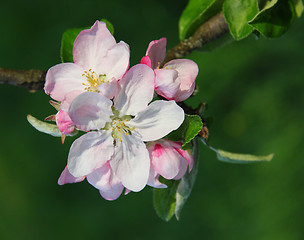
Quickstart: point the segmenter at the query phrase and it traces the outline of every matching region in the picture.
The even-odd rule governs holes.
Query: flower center
[[[111,126],[112,134],[111,134],[114,139],[118,139],[121,143],[122,142],[122,138],[121,140],[122,134],[127,135],[132,135],[132,131],[136,128],[128,126],[127,123],[129,121],[128,119],[124,120],[120,119],[117,119],[112,121]]]
[[[113,110],[113,115],[110,117],[112,121],[111,122],[107,122],[104,129],[107,130],[112,130],[111,135],[114,139],[115,141],[118,140],[121,142],[122,142],[122,134],[127,135],[132,135],[132,131],[136,128],[131,126],[128,123],[131,118],[132,120],[132,116],[126,115],[122,117],[119,117],[119,112],[113,107],[112,112]]]
[[[84,90],[91,92],[99,92],[98,87],[100,85],[108,81],[105,74],[98,74],[93,71],[91,70],[93,69],[89,69],[89,71],[83,71],[85,72],[81,75],[84,76],[85,76],[87,81],[88,82],[84,83],[81,84],[85,86]]]

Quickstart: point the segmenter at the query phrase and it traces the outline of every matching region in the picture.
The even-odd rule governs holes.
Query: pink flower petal
[[[72,132],[74,131],[75,127],[73,122],[69,116],[65,111],[61,110],[56,114],[56,123],[58,128],[62,134],[67,135]]]
[[[137,192],[143,189],[147,183],[149,175],[150,163],[149,154],[145,144],[138,138],[133,135],[122,135],[122,141],[120,144],[119,140],[115,148],[115,152],[112,159],[110,160],[110,164],[113,170],[116,175],[121,181],[123,185],[127,188],[132,191]]]
[[[178,77],[180,82],[180,86],[179,89],[174,98],[174,100],[178,102],[183,101],[193,94],[193,92],[195,87],[195,80],[198,73],[198,67],[196,63],[191,60],[185,59],[177,59],[171,61],[164,65],[163,69],[172,69],[177,71],[178,73]]]
[[[186,161],[189,168],[189,173],[192,169],[194,164],[194,159],[192,155],[186,150],[182,150],[181,148],[176,148],[176,149],[183,157]]]
[[[152,69],[156,69],[163,61],[166,55],[166,46],[167,42],[166,38],[160,38],[162,39],[152,41],[150,42],[146,52],[146,56],[149,56],[151,60],[151,65]]]
[[[181,179],[185,174],[187,170],[188,166],[187,160],[186,162],[185,159],[182,159],[179,171],[177,175],[172,179],[176,180]]]
[[[45,92],[51,96],[54,100],[60,101],[64,100],[67,94],[73,91],[79,91],[83,92],[85,91],[82,83],[86,81],[85,77],[82,76],[83,70],[78,65],[71,63],[63,63],[54,66],[48,70],[46,76],[46,80],[44,88]]]
[[[97,132],[90,132],[83,135],[74,141],[70,149],[68,160],[68,164],[67,164],[69,171],[74,177],[78,177],[85,176],[91,173],[96,169],[102,166],[110,159],[114,152],[113,139],[108,131],[99,131]]]
[[[177,94],[178,91],[180,87],[181,81],[180,83],[180,78],[178,78],[178,73],[176,70],[170,69],[156,69],[154,70],[155,74],[155,91],[160,95],[164,97],[169,100],[173,100]]]
[[[80,32],[80,33],[75,40],[73,48],[73,58],[74,62],[86,70],[91,69],[96,70],[100,65],[102,60],[100,59],[104,58],[110,48],[112,48],[116,43],[114,38],[107,28],[105,22],[96,21],[93,26],[89,29],[84,30]]]
[[[173,147],[168,144],[164,143],[163,144],[157,143],[152,145],[148,148],[150,155],[150,157],[154,170],[162,176],[167,179],[172,179],[177,176],[177,175],[180,171],[181,166],[184,159],[183,158]],[[186,166],[187,168],[187,164],[186,162]]]
[[[151,60],[149,56],[146,56],[142,57],[142,58],[140,62],[142,64],[144,64],[151,68],[152,68],[151,65]]]
[[[167,186],[159,181],[158,179],[159,175],[154,169],[152,165],[151,165],[150,169],[150,173],[149,178],[147,184],[148,185],[155,188],[167,188]]]
[[[120,184],[121,185],[117,185],[110,191],[104,191],[100,190],[99,192],[102,197],[107,200],[112,201],[117,199],[121,194],[124,188],[124,186]]]
[[[135,115],[146,108],[149,102],[153,99],[154,89],[154,73],[152,69],[147,66],[143,64],[137,64],[130,69],[124,76],[120,81],[121,89],[117,95],[114,99],[114,105],[115,109],[119,111],[121,115]]]
[[[158,142],[155,142],[149,145],[148,149],[152,165],[151,167],[160,175],[167,179],[173,179],[177,180],[183,177],[187,170],[189,165],[189,173],[193,166],[193,158],[188,151],[181,149],[182,143],[180,142],[176,142],[170,141],[165,139]]]
[[[76,97],[71,104],[68,113],[75,125],[80,129],[84,131],[95,130],[100,129],[104,127],[106,122],[110,122],[111,120],[109,116],[112,115],[112,111],[111,107],[112,105],[112,101],[96,92],[85,92]]]
[[[63,185],[69,183],[74,183],[83,181],[86,178],[83,176],[75,178],[73,175],[72,176],[68,170],[67,165],[61,174],[58,180],[58,184],[61,185]]]
[[[135,127],[134,131],[138,133],[143,141],[154,141],[160,139],[165,136],[172,131],[177,129],[181,125],[184,120],[184,113],[183,109],[178,106],[174,101],[165,101],[159,100],[153,102],[143,111],[138,114],[135,118],[130,120],[129,123],[130,125]]]
[[[101,167],[97,169],[88,175],[87,174],[87,178],[88,182],[96,188],[100,190],[100,194],[107,200],[114,200],[118,198],[121,194],[124,188],[120,181],[114,174],[109,163],[110,162],[107,162]]]

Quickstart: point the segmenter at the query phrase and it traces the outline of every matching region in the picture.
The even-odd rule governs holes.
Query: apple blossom
[[[157,179],[159,175],[167,179],[172,179],[177,180],[181,178],[185,175],[187,168],[191,171],[193,166],[193,158],[191,154],[187,151],[181,149],[182,143],[180,142],[175,142],[168,140],[165,139],[149,143],[147,148],[149,152],[151,161],[151,172],[153,175],[154,179]],[[157,188],[157,183],[156,185],[151,185]]]
[[[150,173],[150,160],[149,153],[144,142],[155,141],[162,138],[172,131],[178,128],[182,123],[184,119],[184,111],[173,101],[166,101],[160,100],[152,102],[154,91],[154,74],[150,67],[142,64],[138,64],[130,69],[119,82],[120,86],[120,90],[114,98],[113,102],[107,98],[95,92],[89,92],[83,93],[76,97],[70,106],[68,114],[78,129],[89,132],[74,141],[69,152],[67,168],[70,173],[74,178],[82,178],[91,174],[96,170],[103,167],[108,163],[114,176],[118,178],[122,185],[128,189],[135,192],[139,191],[147,184]],[[88,179],[90,183],[102,191],[97,183],[103,176],[103,174],[96,174],[93,181]]]
[[[63,135],[66,135],[74,131],[75,128],[73,123],[71,119],[67,113],[65,111],[61,110],[56,114],[55,119],[56,123],[58,128]]]
[[[83,181],[86,178],[89,183],[99,190],[99,192],[104,199],[109,200],[114,200],[118,198],[121,194],[124,188],[120,181],[114,174],[108,160],[102,167],[98,168],[91,173],[86,176],[77,177],[77,178],[72,175],[69,171],[67,165],[61,174],[58,180],[58,184],[61,185],[69,183],[75,183]]]
[[[129,65],[129,46],[122,41],[117,43],[112,35],[107,28],[105,22],[96,21],[94,25],[89,29],[81,31],[75,40],[73,47],[73,57],[74,63],[62,63],[54,66],[48,70],[46,77],[46,81],[44,89],[46,93],[51,95],[52,98],[65,104],[66,101],[71,102],[71,100],[81,93],[86,91],[97,92],[109,98],[113,98],[117,90],[118,85],[117,82],[125,73]]]
[[[158,40],[151,41],[146,52],[146,55],[141,59],[141,63],[145,64],[153,69],[155,74],[155,89],[158,94],[169,100],[174,100],[177,102],[183,101],[193,94],[195,86],[195,80],[198,73],[198,67],[196,63],[191,60],[185,59],[178,59],[172,60],[165,64],[162,69],[159,68],[161,64],[165,58],[166,54],[166,38],[162,38]]]

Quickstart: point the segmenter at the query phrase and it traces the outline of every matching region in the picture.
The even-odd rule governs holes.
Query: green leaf
[[[37,130],[44,133],[51,135],[55,137],[61,137],[62,135],[57,126],[58,125],[48,123],[41,121],[34,117],[29,114],[28,113],[27,118],[28,122]],[[66,136],[73,136],[77,134],[78,132],[76,129],[71,133]]]
[[[268,9],[272,7],[276,4],[278,0],[263,0],[259,5],[260,11],[263,11]]]
[[[176,194],[176,198],[175,215],[178,221],[180,218],[181,210],[189,197],[193,188],[197,176],[198,170],[198,145],[197,140],[192,142],[194,143],[192,153],[194,160],[194,165],[190,173],[188,171],[181,180],[177,188]]]
[[[157,214],[161,219],[165,221],[169,221],[171,219],[175,212],[176,202],[176,193],[179,182],[180,181],[161,179],[162,178],[158,179],[163,183],[167,185],[167,188],[160,189],[156,188],[154,189],[153,194],[153,203],[155,210]]]
[[[52,135],[53,136],[57,137],[61,137],[62,134],[61,133],[58,128],[55,124],[52,124],[41,121],[34,117],[28,114],[27,117],[28,122],[36,129],[41,132]]]
[[[185,114],[185,119],[181,126],[176,130],[170,133],[166,138],[173,141],[183,141],[182,149],[184,149],[189,142],[193,139],[194,139],[196,135],[200,132],[203,126],[203,124],[200,116],[196,115],[191,115]]]
[[[282,34],[286,32],[295,19],[296,14],[292,0],[288,0],[284,1],[271,1],[267,4],[265,6],[252,20],[248,21],[248,23],[263,35],[272,38],[281,36]]]
[[[201,141],[209,148],[216,153],[217,159],[224,162],[233,163],[251,163],[256,162],[271,161],[274,155],[273,153],[265,156],[259,156],[250,154],[234,153],[226,151],[220,149],[216,149],[208,144],[203,138],[200,138]]]
[[[205,15],[204,14],[208,8],[209,8],[214,4],[215,0],[190,0],[187,5],[182,14],[179,21],[179,34],[180,40],[184,40],[187,36],[191,34],[206,20],[207,20]]]
[[[182,179],[177,181],[175,180],[167,180],[161,177],[158,179],[163,183],[167,185],[167,188],[159,189],[155,188],[153,192],[153,204],[158,216],[165,221],[169,221],[173,217],[174,213],[178,221],[180,218],[181,211],[186,201],[189,197],[196,179],[198,170],[198,152],[197,141],[193,141],[193,148],[192,153],[194,160],[194,165],[190,173],[188,171]]]
[[[232,163],[248,163],[266,161],[271,161],[274,155],[275,154],[271,154],[264,156],[258,156],[249,154],[245,154],[233,153],[218,149],[217,152],[217,158],[221,161]]]
[[[74,42],[76,38],[81,31],[85,29],[89,29],[91,27],[83,27],[81,28],[75,28],[66,30],[63,34],[61,42],[60,56],[62,62],[73,62],[73,48]],[[104,22],[105,22],[109,31],[110,31],[113,36],[114,31],[114,27],[113,26],[108,20],[104,19],[100,20]]]
[[[264,155],[266,156],[260,156],[248,154],[233,153],[226,151],[218,149],[216,149],[208,144],[203,138],[200,138],[201,141],[209,148],[217,154],[217,158],[221,161],[231,163],[249,163],[265,161],[271,161],[274,155],[275,154]]]
[[[301,16],[303,12],[304,8],[302,0],[292,0],[294,7],[296,15],[298,18],[301,17]]]
[[[81,31],[88,28],[72,28],[74,29],[69,29],[64,32],[62,37],[61,44],[60,54],[61,60],[63,63],[66,62],[73,62],[73,45],[76,38]]]
[[[248,24],[248,21],[252,19],[258,12],[259,11],[258,4],[258,0],[226,0],[223,5],[223,11],[224,15],[229,27],[230,32],[232,35],[236,40],[240,40],[246,37],[254,30],[253,27]]]

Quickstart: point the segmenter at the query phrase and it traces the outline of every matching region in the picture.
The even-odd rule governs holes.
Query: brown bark
[[[35,91],[43,89],[44,83],[45,83],[45,79],[46,71],[42,70],[33,69],[29,70],[16,70],[0,68],[0,83],[6,84],[10,84],[15,86],[24,87],[28,89],[30,91]]]
[[[225,34],[229,31],[228,25],[225,20],[223,13],[219,13],[211,18],[200,26],[194,34],[190,37],[181,42],[177,45],[168,51],[165,59],[163,65],[173,59],[183,58],[188,55],[194,50],[200,48],[207,43],[219,38],[220,37]]]

